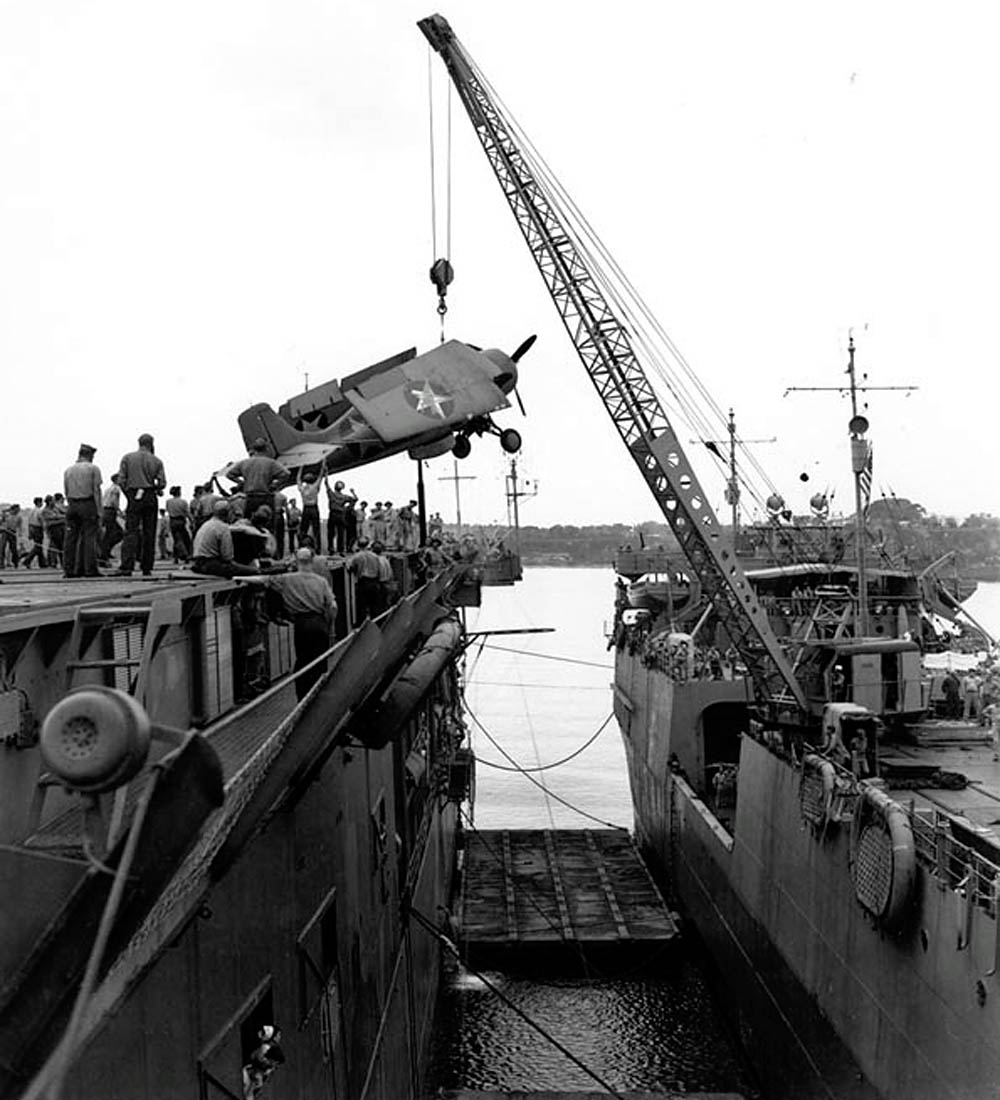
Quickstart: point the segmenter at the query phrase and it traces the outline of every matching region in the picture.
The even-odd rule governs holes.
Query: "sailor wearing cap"
[[[97,564],[102,475],[100,469],[92,462],[97,448],[84,442],[78,447],[78,460],[64,471],[64,492],[68,503],[65,527],[64,558],[64,577],[100,576]]]
[[[237,484],[237,490],[246,494],[244,515],[251,516],[263,505],[271,511],[267,527],[273,531],[274,492],[292,480],[290,471],[268,454],[268,445],[264,437],[253,440],[250,456],[235,463],[226,471],[227,477]]]

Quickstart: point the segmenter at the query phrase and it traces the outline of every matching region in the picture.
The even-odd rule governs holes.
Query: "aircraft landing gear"
[[[471,443],[468,437],[463,435],[457,435],[452,446],[452,451],[456,458],[461,459],[468,457],[471,452]]]
[[[520,450],[522,443],[522,439],[520,433],[514,429],[506,429],[500,432],[499,438],[501,447],[505,452],[513,454]]]

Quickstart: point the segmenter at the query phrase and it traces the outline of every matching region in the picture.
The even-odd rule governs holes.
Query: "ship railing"
[[[954,836],[952,825],[953,817],[936,808],[919,809],[911,805],[908,809],[918,859],[934,876],[942,887],[960,892],[974,904],[995,919],[998,914],[998,894],[1000,890],[1000,866]]]

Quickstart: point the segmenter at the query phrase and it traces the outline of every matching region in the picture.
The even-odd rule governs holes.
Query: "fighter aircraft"
[[[460,459],[470,454],[470,435],[497,434],[502,448],[512,454],[521,448],[521,435],[514,428],[498,429],[491,414],[510,405],[506,395],[517,390],[517,362],[536,340],[532,335],[512,355],[451,340],[418,357],[414,348],[338,381],[331,381],[291,398],[275,412],[269,404],[255,404],[241,413],[237,421],[248,449],[260,438],[268,444],[269,453],[292,471],[323,464],[329,472],[355,467],[406,450],[413,459],[427,459],[452,451]]]

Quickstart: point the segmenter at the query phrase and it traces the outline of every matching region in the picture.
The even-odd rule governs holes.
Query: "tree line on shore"
[[[874,501],[869,510],[867,526],[871,543],[886,559],[901,567],[910,566],[917,570],[951,552],[958,572],[973,579],[1000,580],[1000,518],[982,512],[960,519],[927,513],[921,505],[902,498]],[[617,550],[626,545],[638,550],[642,545],[679,553],[679,547],[667,523],[651,521],[637,524],[523,526],[520,530],[520,548],[524,564],[590,566],[611,565]],[[797,516],[786,527],[817,523],[812,517]],[[483,528],[483,533],[503,537],[505,528]],[[853,518],[849,517],[833,524],[852,526]]]

